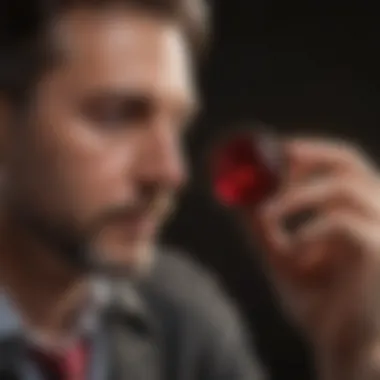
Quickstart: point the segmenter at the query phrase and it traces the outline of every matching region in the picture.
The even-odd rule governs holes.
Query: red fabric
[[[87,377],[87,366],[89,350],[86,342],[83,341],[71,347],[66,351],[59,353],[54,353],[35,348],[34,347],[30,349],[30,354],[32,359],[39,367],[43,375],[45,380],[85,380]]]
[[[276,161],[278,157],[270,156],[280,152],[267,151],[259,136],[252,133],[245,133],[237,136],[220,145],[214,152],[212,159],[212,181],[214,193],[216,197],[222,204],[233,207],[256,206],[268,197],[277,188],[279,181],[279,175]]]

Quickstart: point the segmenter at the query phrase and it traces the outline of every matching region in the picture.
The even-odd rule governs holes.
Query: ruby
[[[276,191],[279,185],[281,170],[281,150],[275,137],[266,133],[249,131],[239,133],[219,144],[215,149],[212,155],[211,168],[212,183],[214,194],[219,202],[229,207],[235,207],[239,208],[249,206],[258,206]]]

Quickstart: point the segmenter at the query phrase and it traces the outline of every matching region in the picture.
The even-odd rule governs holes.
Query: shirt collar
[[[0,291],[0,341],[7,340],[12,337],[22,335],[24,328],[20,317],[16,310],[15,306],[5,291]]]
[[[16,306],[5,290],[0,289],[0,342],[3,341],[14,338],[25,338],[37,343],[45,341],[41,335],[33,331],[28,331],[24,324]],[[100,314],[97,311],[104,308],[107,304],[111,302],[111,287],[107,282],[100,279],[93,279],[91,282],[91,293],[90,300],[84,309],[78,323],[77,329],[73,331],[73,335],[80,333],[88,334],[92,332],[97,328],[98,320],[97,316]]]
[[[137,320],[139,325],[144,326],[149,329],[152,324],[151,314],[148,309],[146,304],[140,295],[135,285],[130,282],[122,279],[111,281],[101,278],[94,278],[90,280],[92,289],[91,294],[90,301],[84,308],[76,329],[74,328],[73,335],[87,334],[92,334],[99,327],[100,317],[104,309],[108,309],[113,316],[117,315],[122,317],[127,323],[132,321],[132,326]],[[10,339],[17,338],[24,339],[43,345],[45,341],[41,335],[27,329],[24,324],[16,306],[8,295],[6,291],[0,288],[0,342]]]

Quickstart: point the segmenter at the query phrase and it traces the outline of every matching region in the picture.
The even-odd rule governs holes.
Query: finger
[[[361,179],[351,178],[347,176],[333,179],[327,178],[316,180],[310,183],[291,187],[276,196],[266,207],[270,220],[275,220],[280,221],[297,213],[307,210],[315,210],[317,213],[323,211],[330,211],[343,207],[352,209],[364,216],[364,215],[375,219],[380,211],[380,202],[375,191],[380,187],[371,182],[365,182]]]
[[[327,241],[335,238],[339,243],[341,251],[350,252],[361,252],[363,249],[368,248],[369,243],[373,240],[372,234],[374,229],[374,223],[368,222],[367,219],[352,212],[339,210],[334,212],[329,213],[326,217],[320,217],[299,230],[294,237],[295,239],[295,244],[311,244],[320,241]],[[358,246],[361,250],[357,250]]]
[[[285,255],[288,244],[288,237],[284,230],[281,227],[276,213],[266,205],[259,210],[254,213],[253,216],[251,225],[253,230],[254,235],[265,250],[267,250],[269,254],[273,253],[275,255]]]
[[[358,148],[343,141],[335,141],[319,139],[305,139],[299,138],[290,140],[285,142],[285,152],[289,161],[290,171],[292,176],[301,177],[315,171],[330,172],[346,172],[346,171],[364,174],[372,173],[374,169],[373,165],[362,151]]]
[[[359,216],[351,212],[335,211],[323,217],[320,217],[310,222],[294,234],[292,241],[294,251],[302,254],[295,256],[291,275],[297,279],[303,281],[319,282],[320,279],[330,279],[334,282],[342,280],[347,274],[352,272],[352,269],[357,267],[363,258],[362,252],[367,251],[370,244],[370,237],[368,233],[373,228],[371,223]]]
[[[317,185],[303,186],[299,186],[296,188],[291,188],[262,207],[257,214],[257,216],[254,220],[253,227],[259,240],[265,249],[269,251],[268,255],[281,256],[285,256],[292,253],[294,248],[292,242],[293,234],[288,231],[285,226],[285,222],[298,213],[309,209],[317,210],[317,214],[325,210],[327,205],[335,200],[343,200],[340,189],[341,184],[335,181],[333,183],[324,181]]]
[[[318,242],[327,242],[329,249],[321,250],[320,256],[315,258],[309,257],[309,264],[305,260],[304,267],[305,270],[319,270],[334,265],[339,265],[339,271],[343,276],[348,273],[354,268],[356,273],[366,271],[369,277],[374,277],[369,274],[373,271],[378,272],[379,263],[380,241],[379,231],[380,225],[361,216],[351,212],[336,211],[331,213],[324,218],[320,218],[299,231],[294,241],[297,246],[312,246]]]
[[[310,256],[316,258],[320,257],[320,252],[326,250],[324,243],[319,242],[305,248],[302,244],[295,244],[293,235],[284,230],[278,220],[272,214],[268,213],[263,215],[259,222],[257,222],[255,237],[261,245],[265,253],[262,258],[265,265],[268,265],[267,270],[272,276],[290,283],[297,284],[301,282],[308,287],[316,283],[326,282],[327,274],[306,272],[303,268],[305,253]]]

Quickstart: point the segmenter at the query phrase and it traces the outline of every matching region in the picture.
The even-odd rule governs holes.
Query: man
[[[0,378],[27,380],[60,379],[92,379],[243,380],[262,379],[262,374],[246,341],[243,326],[212,280],[202,270],[170,253],[155,248],[155,237],[160,225],[170,211],[176,194],[186,181],[186,170],[180,144],[185,128],[197,108],[197,95],[193,77],[193,65],[206,21],[202,3],[183,0],[121,0],[93,1],[80,0],[73,2],[53,2],[42,6],[33,0],[18,7],[15,1],[3,1],[1,14],[7,17],[2,24],[1,107],[2,206],[1,221],[0,277],[2,292],[0,307]],[[380,378],[376,360],[378,338],[378,303],[373,296],[377,282],[380,218],[378,173],[353,149],[327,142],[301,141],[283,142],[289,156],[290,173],[277,197],[259,210],[247,211],[248,226],[252,234],[264,244],[267,253],[266,262],[281,299],[310,339],[322,380],[367,380]],[[318,218],[290,237],[281,230],[279,221],[285,215],[310,206],[319,209]],[[325,175],[310,182],[310,173],[323,168]]]

